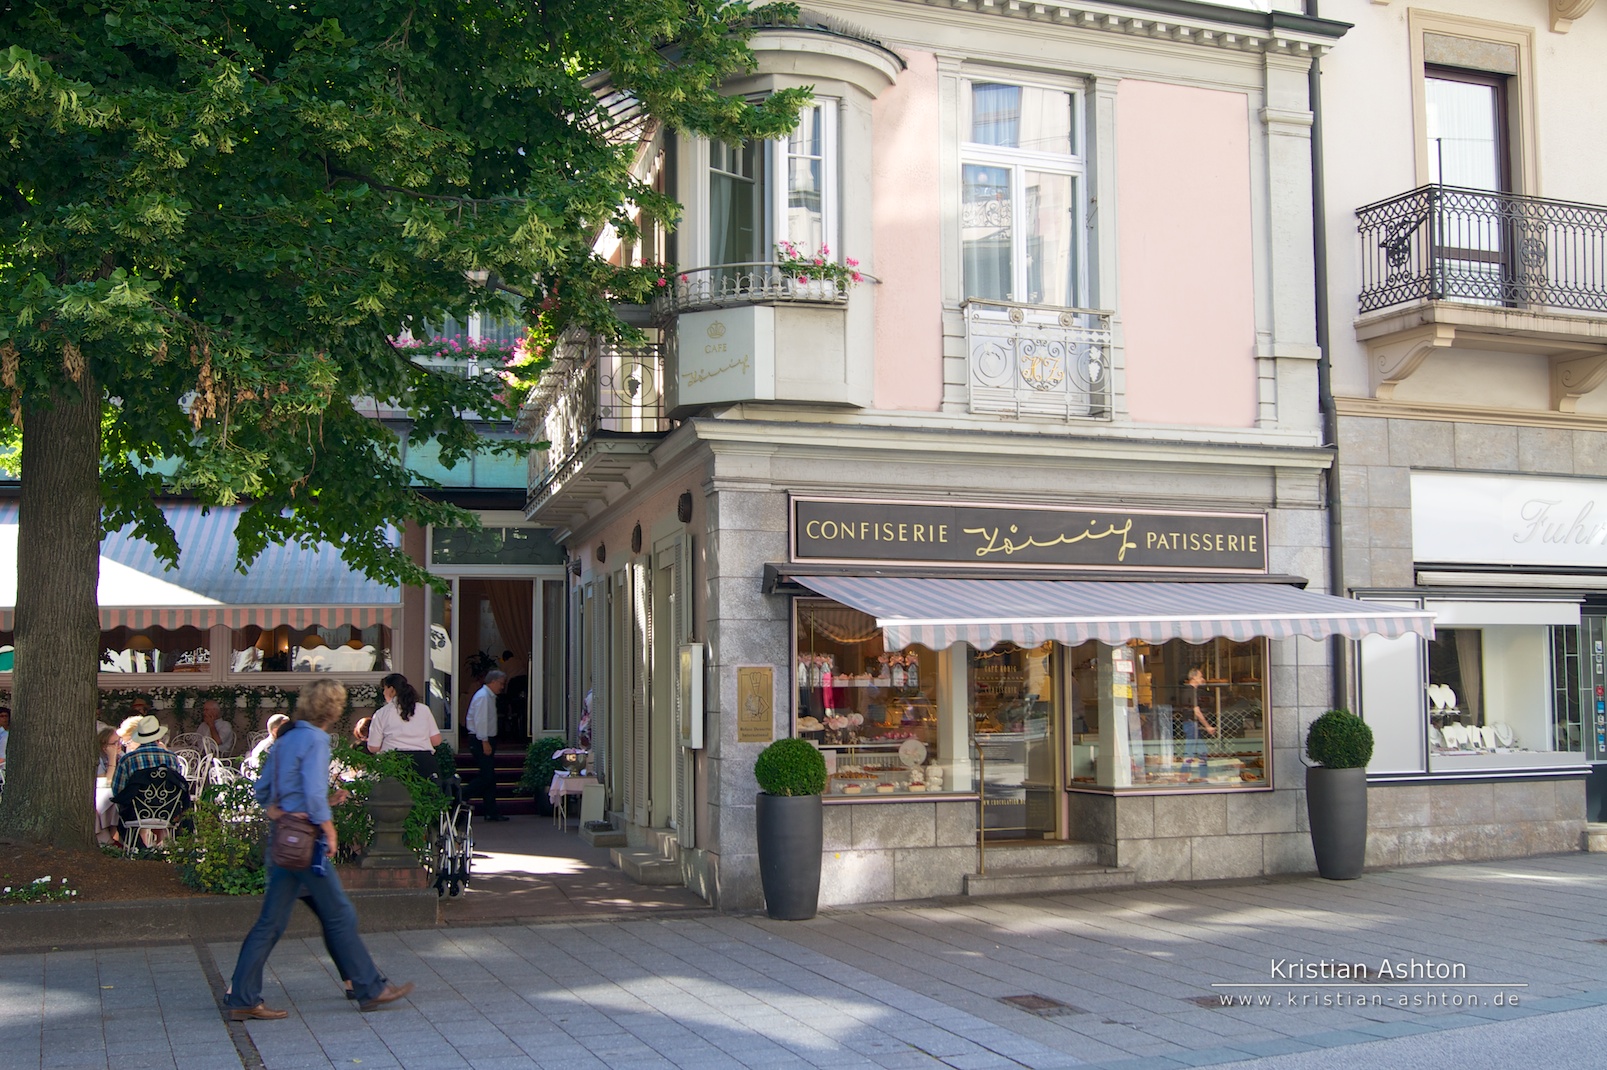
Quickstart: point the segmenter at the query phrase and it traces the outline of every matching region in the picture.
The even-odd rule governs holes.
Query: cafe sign
[[[1265,514],[1183,512],[1095,507],[905,502],[797,497],[792,500],[792,561],[800,563],[884,563],[1080,569],[1112,571],[1198,570],[1264,573],[1267,569]]]

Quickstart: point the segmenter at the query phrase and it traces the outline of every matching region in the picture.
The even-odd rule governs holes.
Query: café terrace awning
[[[204,514],[199,505],[175,504],[162,507],[182,549],[177,570],[168,568],[149,545],[132,537],[131,528],[105,535],[101,547],[98,598],[102,628],[210,628],[213,624],[270,629],[286,624],[294,628],[392,625],[401,601],[399,589],[372,581],[347,566],[334,546],[322,543],[310,548],[295,545],[269,546],[243,574],[237,570],[234,531],[240,507],[216,507]],[[0,630],[11,631],[18,583],[17,566],[18,511],[15,504],[0,506]]]
[[[1029,648],[1050,640],[1073,646],[1092,640],[1114,645],[1136,639],[1158,644],[1176,638],[1196,645],[1218,636],[1241,642],[1253,638],[1401,636],[1411,633],[1433,636],[1433,612],[1405,610],[1305,591],[1289,585],[1276,583],[1091,581],[1044,579],[987,579],[896,576],[793,575],[796,584],[874,617],[890,650],[915,644],[939,650],[961,642],[983,650],[1005,641]]]

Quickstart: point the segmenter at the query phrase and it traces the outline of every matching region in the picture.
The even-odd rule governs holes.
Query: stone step
[[[627,843],[627,836],[623,830],[612,828],[593,830],[582,825],[579,830],[580,837],[593,847],[603,848],[616,847],[625,847]]]
[[[1129,867],[1109,867],[1095,864],[1063,866],[996,869],[991,866],[986,874],[969,874],[964,877],[964,894],[970,896],[1008,896],[1098,890],[1130,887],[1135,884],[1135,872]]]
[[[1607,852],[1607,823],[1594,822],[1585,824],[1582,840],[1582,847],[1584,851],[1594,853]]]
[[[1076,841],[1008,841],[1003,843],[991,842],[985,846],[984,857],[986,870],[1005,869],[1054,868],[1081,865],[1097,865],[1106,862],[1099,844]]]
[[[655,851],[637,848],[614,848],[609,852],[613,865],[639,884],[658,886],[684,886],[685,881],[678,861],[665,858]]]

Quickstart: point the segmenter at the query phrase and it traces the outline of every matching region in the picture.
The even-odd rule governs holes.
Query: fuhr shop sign
[[[798,562],[845,563],[891,563],[1104,570],[1190,570],[1266,572],[1266,515],[1050,506],[935,503],[796,498],[792,500],[792,561]]]

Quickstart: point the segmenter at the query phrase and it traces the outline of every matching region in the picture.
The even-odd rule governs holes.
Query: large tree
[[[729,140],[778,136],[796,119],[797,92],[754,103],[721,95],[720,79],[753,62],[745,42],[758,18],[788,17],[791,8],[705,0],[194,0],[0,0],[0,433],[21,442],[13,728],[0,826],[7,836],[68,846],[92,842],[84,775],[90,767],[100,638],[96,596],[100,536],[128,524],[171,559],[178,550],[153,496],[174,488],[209,504],[246,503],[236,534],[246,562],[271,542],[328,540],[371,576],[415,584],[424,577],[386,538],[386,524],[461,522],[462,515],[419,494],[399,462],[398,439],[363,411],[375,399],[408,411],[413,441],[437,440],[448,463],[481,446],[461,412],[503,412],[502,381],[476,382],[424,370],[392,342],[405,325],[467,313],[500,298],[498,281],[523,294],[536,345],[572,322],[610,332],[609,299],[631,297],[644,276],[598,263],[590,247],[603,224],[631,231],[622,206],[640,205],[667,219],[675,209],[632,178],[633,138],[621,135],[620,112]]]

